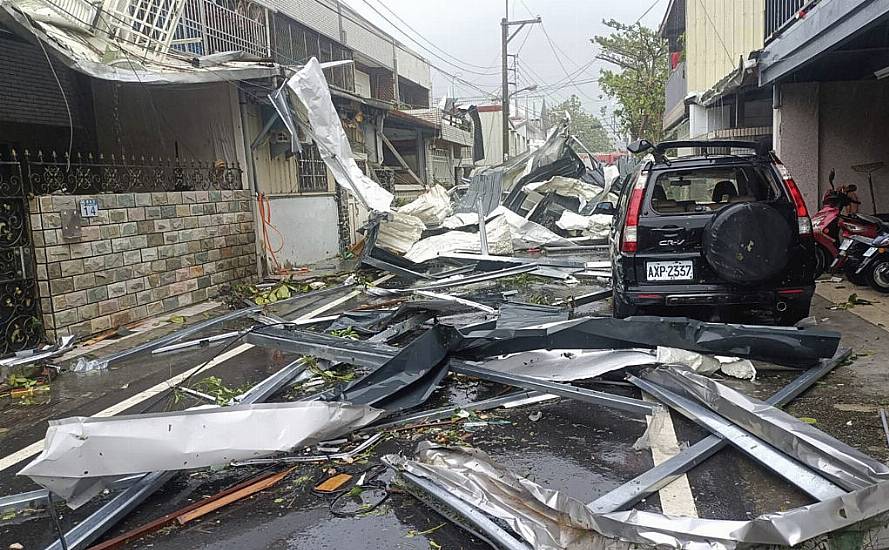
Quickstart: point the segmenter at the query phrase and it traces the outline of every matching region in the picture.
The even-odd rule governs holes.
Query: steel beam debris
[[[493,548],[499,550],[532,550],[529,545],[517,539],[480,511],[437,485],[421,477],[402,471],[400,475],[406,490],[417,499],[433,508],[445,517],[451,520],[480,539],[485,541]]]
[[[64,542],[57,540],[49,545],[45,550],[81,550],[86,548],[158,490],[179,472],[173,471],[160,471],[147,474],[137,481],[130,487],[118,494],[78,524],[67,531],[64,536]],[[281,375],[281,371],[287,371],[295,377],[300,371],[295,368],[295,364],[290,364],[250,389],[242,397],[239,403],[246,404],[258,403],[267,398],[272,389],[280,389],[292,379]]]
[[[449,365],[452,372],[489,381],[541,392],[612,408],[643,416],[653,414],[660,406],[640,400],[578,387],[511,373],[503,373],[464,362],[452,360]]]
[[[818,500],[822,501],[845,495],[845,490],[793,460],[762,440],[741,429],[692,401],[651,382],[630,376],[629,380],[635,385],[703,427],[726,440],[731,445]]]
[[[622,510],[656,492],[727,446],[727,441],[715,435],[710,435],[660,464],[609,492],[587,505],[593,512],[602,513]],[[851,355],[851,349],[840,349],[833,358],[822,360],[820,364],[807,370],[766,400],[769,405],[783,407],[814,385],[817,381],[830,372]]]

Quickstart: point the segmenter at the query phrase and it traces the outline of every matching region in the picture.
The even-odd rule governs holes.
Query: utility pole
[[[539,23],[543,20],[539,17],[529,20],[509,21],[509,12],[508,8],[509,0],[506,0],[506,9],[505,16],[501,21],[502,92],[501,110],[502,118],[502,142],[503,160],[506,161],[509,157],[509,129],[510,101],[508,71],[508,44],[521,30],[525,25]],[[509,34],[509,27],[519,26],[512,34]]]

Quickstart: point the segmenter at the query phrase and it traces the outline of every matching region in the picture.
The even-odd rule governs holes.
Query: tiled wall
[[[223,283],[256,277],[255,234],[249,191],[212,191],[42,196],[31,200],[30,209],[43,322],[49,339],[68,334],[84,336],[98,333],[214,297]],[[64,238],[62,228],[64,211],[79,210],[81,199],[97,199],[99,206],[98,216],[81,219],[80,238]]]

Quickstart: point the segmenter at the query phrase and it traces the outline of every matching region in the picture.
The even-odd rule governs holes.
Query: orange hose
[[[269,198],[262,193],[258,193],[257,197],[258,205],[258,209],[262,225],[263,244],[263,248],[270,256],[274,263],[276,272],[280,272],[281,268],[280,264],[276,257],[276,252],[280,252],[283,248],[285,239],[283,235],[271,222],[271,211]],[[281,242],[280,246],[276,249],[271,246],[268,229],[270,228],[278,235]]]

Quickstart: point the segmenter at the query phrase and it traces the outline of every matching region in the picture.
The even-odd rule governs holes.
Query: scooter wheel
[[[889,294],[889,255],[884,256],[876,259],[872,269],[866,275],[868,284],[875,290],[882,293]]]
[[[818,245],[815,251],[815,278],[820,277],[828,268],[833,260],[833,258],[830,253],[825,247]]]

